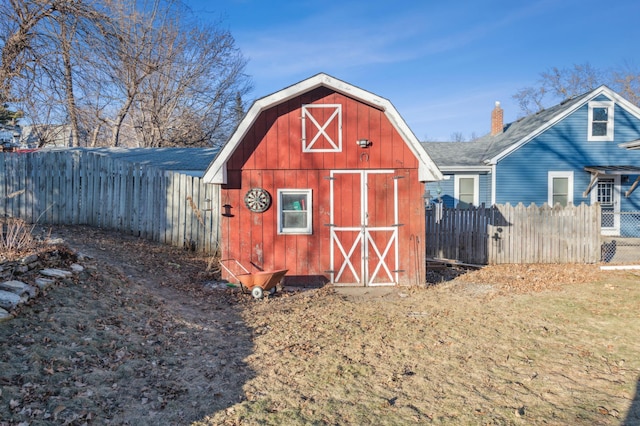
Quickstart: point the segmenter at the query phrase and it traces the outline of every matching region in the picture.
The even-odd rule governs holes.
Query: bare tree
[[[543,102],[546,91],[544,85],[539,87],[526,87],[518,90],[518,92],[512,97],[517,101],[520,108],[523,113],[528,115],[544,109],[544,104]]]
[[[166,37],[167,44],[164,49],[170,57],[142,85],[141,95],[134,107],[132,117],[138,140],[142,146],[175,146],[179,145],[212,146],[226,137],[237,121],[238,103],[242,104],[242,97],[252,88],[243,73],[246,62],[235,46],[234,40],[230,33],[213,26],[206,26],[193,23],[188,31],[172,31],[173,37]]]
[[[604,76],[602,72],[592,67],[588,62],[584,64],[574,64],[572,68],[559,69],[555,67],[541,74],[542,80],[547,92],[562,99],[569,99],[596,88],[603,82]]]
[[[611,85],[624,97],[635,105],[640,106],[640,69],[636,66],[627,62],[621,67],[613,71],[611,78],[612,80]]]
[[[189,21],[189,11],[177,0],[0,0],[0,14],[14,18],[0,22],[0,45],[2,61],[0,65],[0,100],[19,100],[31,122],[66,125],[71,129],[71,145],[88,144],[117,146],[134,142],[138,146],[210,145],[225,139],[237,118],[237,105],[251,88],[250,79],[243,73],[246,63],[229,32]]]
[[[0,70],[0,99],[4,101],[14,100],[12,95],[11,86],[13,80],[23,75],[24,71],[32,66],[33,62],[37,62],[37,56],[33,54],[33,46],[34,30],[42,21],[51,17],[55,11],[55,1],[49,1],[33,2],[29,0],[5,0],[0,3],[0,16],[4,16],[0,23],[0,39],[2,43]]]
[[[2,63],[0,67],[0,79],[3,96],[24,105],[32,122],[36,122],[44,128],[65,126],[71,135],[71,145],[78,146],[80,132],[76,104],[76,81],[82,74],[75,69],[83,62],[76,57],[80,51],[78,47],[89,33],[98,32],[110,19],[98,9],[93,1],[61,0],[7,0],[0,3],[0,10],[13,18],[10,22],[0,26],[0,37],[4,42],[2,46]],[[41,137],[42,143],[49,142]]]
[[[640,73],[637,68],[630,64],[608,71],[603,71],[593,67],[588,63],[583,64],[576,64],[572,67],[562,69],[555,67],[540,74],[540,79],[537,86],[521,88],[513,97],[518,102],[523,114],[530,114],[544,109],[547,104],[569,99],[594,89],[601,85],[605,84],[620,93],[627,99],[640,106]]]
[[[178,3],[164,2],[138,3],[136,10],[127,0],[113,0],[108,4],[119,27],[117,40],[95,53],[100,56],[105,84],[101,89],[102,104],[94,105],[102,111],[95,116],[111,133],[108,145],[117,146],[124,144],[152,147],[167,146],[211,146],[228,135],[238,94],[245,95],[252,87],[243,72],[247,63],[235,46],[235,41],[229,32],[212,25],[208,26],[189,21],[187,11]],[[122,143],[122,131],[127,135]]]
[[[462,132],[453,132],[450,137],[450,141],[455,142],[465,142],[466,140],[466,139]]]

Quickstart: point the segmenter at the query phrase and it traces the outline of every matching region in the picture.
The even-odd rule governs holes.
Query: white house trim
[[[493,166],[439,166],[440,170],[443,172],[470,172],[487,173],[492,173],[494,169]]]
[[[610,101],[592,101],[588,103],[588,121],[587,140],[596,142],[601,141],[614,141],[615,106],[615,103]],[[596,108],[607,108],[607,131],[605,135],[601,136],[593,136],[594,110]]]
[[[491,178],[492,185],[491,186],[491,205],[495,205],[496,203],[496,180],[497,182],[495,170],[496,169],[496,165],[495,164],[490,167],[492,167]]]
[[[389,100],[332,77],[323,72],[298,83],[255,101],[235,131],[219,153],[206,170],[203,179],[205,183],[223,184],[227,183],[227,162],[251,128],[260,113],[272,107],[318,87],[323,86],[331,89],[381,110],[400,135],[419,162],[418,174],[420,181],[436,181],[442,179],[442,174],[403,119]]]

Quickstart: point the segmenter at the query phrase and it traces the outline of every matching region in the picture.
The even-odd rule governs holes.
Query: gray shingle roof
[[[464,166],[476,166],[483,165],[482,160],[487,144],[475,142],[423,142],[422,145],[433,160],[439,167]]]
[[[99,154],[124,161],[142,164],[170,171],[178,171],[190,174],[201,176],[219,151],[219,148],[187,148],[183,147],[175,148],[118,148],[73,148],[73,150],[77,150]]]
[[[439,167],[446,167],[479,166],[485,165],[484,161],[494,157],[525,138],[548,123],[559,114],[571,108],[588,96],[592,92],[589,92],[554,106],[505,125],[502,133],[494,136],[488,134],[472,142],[423,142],[422,145]]]

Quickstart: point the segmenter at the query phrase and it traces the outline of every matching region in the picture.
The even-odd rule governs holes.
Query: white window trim
[[[474,193],[473,206],[478,207],[479,205],[479,174],[455,174],[454,195],[455,203],[456,207],[460,202],[460,179],[465,179],[472,178],[474,181],[473,186],[474,184]]]
[[[313,152],[342,152],[342,104],[307,104],[302,106],[302,151],[306,153]],[[319,123],[312,113],[312,109],[318,109],[321,108],[330,108],[334,109],[333,114],[323,123]],[[331,124],[333,120],[337,120],[338,130],[337,140],[334,141],[325,131],[327,126]],[[332,148],[314,148],[315,143],[323,135]],[[311,140],[307,140],[307,125],[312,126],[319,131]]]
[[[593,101],[588,104],[588,141],[614,141],[614,102],[610,101]],[[593,112],[594,108],[608,108],[607,117],[607,134],[603,136],[592,136]]]
[[[547,202],[549,206],[553,206],[553,178],[568,178],[568,188],[567,203],[573,203],[574,189],[574,175],[573,171],[548,171],[548,200]]]
[[[283,188],[277,190],[277,233],[280,235],[308,235],[312,234],[312,214],[313,208],[312,189]],[[282,194],[289,194],[291,193],[297,193],[306,194],[308,201],[308,205],[306,209],[307,217],[307,228],[291,228],[283,229],[282,218]]]

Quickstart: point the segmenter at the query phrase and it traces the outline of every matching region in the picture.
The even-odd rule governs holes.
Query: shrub
[[[32,225],[28,225],[24,220],[13,218],[8,218],[2,225],[2,231],[0,234],[0,250],[6,254],[13,253],[21,253],[35,249],[36,242],[32,234],[34,226]]]

